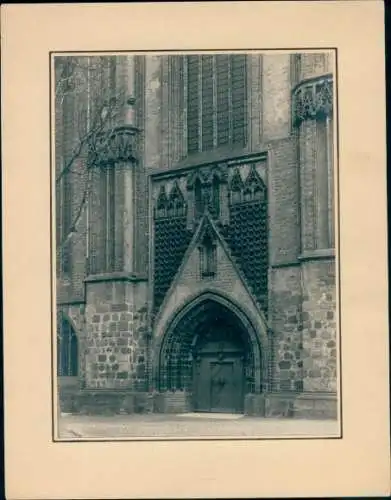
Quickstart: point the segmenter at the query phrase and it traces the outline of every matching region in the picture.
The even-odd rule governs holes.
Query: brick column
[[[332,145],[333,81],[332,75],[326,74],[299,82],[293,90],[293,125],[297,127],[300,165],[301,203],[301,279],[303,298],[301,318],[303,343],[302,358],[303,390],[312,394],[319,392],[335,394],[337,385],[336,368],[336,282],[333,246],[334,242],[333,230]],[[324,56],[318,55],[306,55],[301,62],[301,75],[304,71],[315,73],[319,70],[319,65],[324,64]]]
[[[134,203],[135,174],[137,167],[137,144],[138,130],[132,125],[125,125],[111,131],[98,142],[91,158],[93,185],[91,196],[89,233],[91,262],[90,273],[86,280],[86,365],[85,388],[113,390],[118,389],[135,392],[143,392],[147,390],[147,357],[148,327],[145,313],[147,298],[146,279],[134,275],[135,258],[134,253],[135,216]]]
[[[296,86],[293,95],[294,108],[293,113],[294,124],[297,128],[299,147],[301,194],[301,211],[302,253],[327,250],[331,248],[333,243],[332,228],[330,221],[333,194],[330,181],[332,170],[332,156],[331,152],[332,138],[330,123],[333,107],[332,75],[326,75],[313,79],[307,80]]]

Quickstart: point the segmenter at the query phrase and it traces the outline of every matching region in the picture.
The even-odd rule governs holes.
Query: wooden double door
[[[240,352],[220,352],[216,353],[210,352],[201,352],[195,362],[194,371],[194,407],[195,411],[206,412],[218,412],[237,413],[243,411],[244,384],[244,376],[243,357]]]

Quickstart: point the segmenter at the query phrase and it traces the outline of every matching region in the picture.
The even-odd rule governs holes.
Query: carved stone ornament
[[[209,186],[212,184],[213,178],[217,178],[220,184],[226,183],[228,180],[228,169],[226,163],[219,163],[221,164],[210,165],[199,168],[195,171],[189,173],[187,177],[187,190],[192,191],[198,178],[202,186]]]
[[[333,80],[331,75],[327,75],[322,77],[301,83],[295,89],[293,93],[293,115],[294,125],[299,126],[304,120],[323,119],[332,115],[333,109]]]
[[[122,126],[124,127],[119,127],[106,133],[102,133],[95,137],[94,140],[90,141],[89,150],[89,157],[91,164],[100,166],[101,165],[114,164],[118,162],[128,162],[135,163],[137,160],[135,154],[136,149],[135,144],[136,138],[138,133],[138,129],[132,126]]]

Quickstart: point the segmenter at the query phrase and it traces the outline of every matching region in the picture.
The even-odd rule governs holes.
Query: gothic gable
[[[203,269],[204,278],[208,276],[212,279],[214,272],[214,262],[218,259],[219,245],[225,247],[225,252],[233,261],[238,271],[249,287],[252,295],[267,313],[268,257],[267,198],[265,162],[244,160],[203,166],[180,172],[167,172],[153,180],[152,194],[154,219],[153,229],[154,281],[154,314],[158,312],[181,267],[183,266],[192,245],[196,245],[199,258],[194,273]]]
[[[232,255],[226,242],[209,213],[206,212],[203,217],[197,230],[186,252],[183,260],[162,304],[155,321],[160,324],[170,315],[172,310],[188,300],[193,296],[211,289],[217,293],[221,293],[231,298],[233,302],[252,304],[251,308],[263,316],[263,308],[252,292],[246,278]]]

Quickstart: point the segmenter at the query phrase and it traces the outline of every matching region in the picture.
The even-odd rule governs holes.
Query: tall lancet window
[[[100,176],[100,197],[101,195],[100,202],[104,208],[104,218],[101,222],[102,226],[102,271],[115,271],[115,228],[116,224],[115,215],[115,193],[116,189],[115,176],[115,169],[113,164],[109,164],[101,167]]]
[[[58,323],[57,342],[57,376],[78,376],[78,340],[75,332],[70,323],[66,319],[62,318]]]
[[[197,177],[195,181],[194,187],[195,205],[195,213],[196,217],[200,217],[202,214],[204,210],[204,204],[203,193],[202,184],[199,178]]]
[[[245,54],[218,54],[214,55],[197,55],[187,56],[187,146],[188,154],[207,151],[220,146],[229,145],[245,146],[247,139],[247,60]]]
[[[214,175],[212,180],[211,199],[211,212],[214,217],[218,217],[220,214],[220,182],[219,178],[215,175]]]

